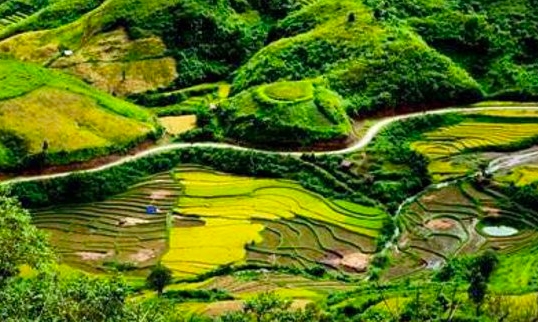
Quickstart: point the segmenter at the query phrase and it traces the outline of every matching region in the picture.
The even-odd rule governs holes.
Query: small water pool
[[[495,218],[489,217],[481,220],[478,224],[477,229],[484,235],[492,237],[507,237],[512,236],[518,234],[523,227],[521,227],[521,224],[507,218]]]
[[[482,232],[487,235],[494,237],[506,237],[516,235],[519,231],[519,230],[513,227],[502,225],[499,225],[495,226],[483,226],[482,228]]]

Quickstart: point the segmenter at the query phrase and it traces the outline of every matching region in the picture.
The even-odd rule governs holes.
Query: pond
[[[481,231],[487,235],[494,237],[506,237],[516,235],[519,231],[519,230],[513,227],[502,225],[499,225],[495,226],[483,226]]]

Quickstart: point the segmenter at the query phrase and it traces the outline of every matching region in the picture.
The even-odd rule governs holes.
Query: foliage
[[[175,303],[179,303],[191,301],[200,302],[211,302],[231,300],[235,298],[228,293],[222,290],[214,289],[209,290],[169,290],[165,292],[162,296],[163,298],[174,302]]]
[[[320,84],[307,81],[299,82],[282,82],[256,87],[241,93],[223,103],[218,112],[219,122],[224,128],[224,136],[244,142],[282,147],[287,146],[303,146],[332,141],[338,142],[345,140],[351,131],[351,125],[345,113],[345,104],[341,97],[325,88]]]
[[[268,83],[280,80],[300,80],[306,78],[324,77],[328,81],[329,87],[350,101],[348,112],[362,115],[386,109],[391,110],[443,105],[473,101],[481,98],[482,94],[477,83],[464,71],[447,58],[430,48],[403,25],[391,26],[378,23],[368,9],[363,5],[355,1],[319,1],[292,14],[282,21],[274,33],[279,36],[287,36],[270,44],[257,53],[244,65],[238,71],[233,83],[235,92],[263,83]],[[351,22],[346,18],[351,11],[356,16]]]
[[[152,289],[157,291],[160,297],[163,293],[164,288],[172,282],[172,271],[165,266],[159,264],[151,269],[150,273],[147,277],[146,282],[147,286]]]
[[[305,322],[309,321],[318,322],[331,321],[330,316],[326,313],[313,306],[309,306],[303,310],[291,310],[291,301],[280,298],[272,293],[263,293],[255,298],[246,302],[242,311],[235,313],[227,314],[221,317],[218,321],[223,322],[270,322],[274,321],[289,322]]]
[[[138,321],[142,322],[159,321],[182,321],[181,317],[174,317],[173,307],[164,302],[148,301],[140,303],[129,301],[128,297],[131,293],[128,286],[124,280],[115,277],[105,279],[78,275],[70,277],[61,277],[52,272],[29,279],[15,279],[0,288],[0,300],[2,304],[0,308],[0,318],[4,321],[14,322],[25,321],[86,321],[104,321]]]
[[[488,93],[507,99],[517,100],[531,99],[536,96],[535,71],[536,58],[535,52],[537,27],[533,22],[537,18],[532,1],[500,1],[492,2],[480,0],[474,1],[437,1],[431,2],[422,0],[400,1],[388,1],[368,0],[367,4],[376,11],[383,12],[385,17],[391,17],[387,23],[403,20],[422,36],[428,44],[466,68]]]
[[[51,262],[53,257],[47,240],[45,234],[31,224],[31,218],[29,213],[21,208],[19,203],[15,199],[7,197],[5,191],[2,191],[0,197],[0,290],[3,284],[8,278],[18,275],[20,265],[26,264],[32,267],[41,267]]]

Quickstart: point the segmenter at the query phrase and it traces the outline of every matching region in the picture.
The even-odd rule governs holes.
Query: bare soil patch
[[[74,253],[79,256],[80,256],[83,261],[97,261],[105,259],[111,256],[112,256],[112,252],[110,251],[106,253],[90,252],[80,252]]]
[[[455,225],[454,221],[449,219],[436,219],[429,221],[426,225],[427,228],[435,230],[447,230],[452,229]]]
[[[150,196],[151,199],[156,200],[160,200],[165,199],[172,195],[171,191],[165,190],[159,190],[152,192],[152,194]]]
[[[129,260],[133,262],[140,263],[146,262],[156,257],[156,251],[151,249],[142,249],[136,253],[129,256]]]
[[[138,218],[129,217],[125,217],[121,219],[120,218],[119,224],[122,226],[127,227],[134,226],[138,225],[145,224],[149,223],[150,221]]]
[[[352,268],[358,271],[365,271],[368,267],[369,264],[371,260],[371,255],[360,253],[353,253],[349,254],[345,254],[341,261],[341,265],[345,266],[346,267]]]

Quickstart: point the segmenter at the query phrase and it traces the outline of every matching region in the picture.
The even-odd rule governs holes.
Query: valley
[[[0,304],[1,321],[191,322],[466,321],[534,321],[538,315],[538,108],[537,65],[538,31],[536,5],[530,0],[435,0],[154,0],[0,0]]]

